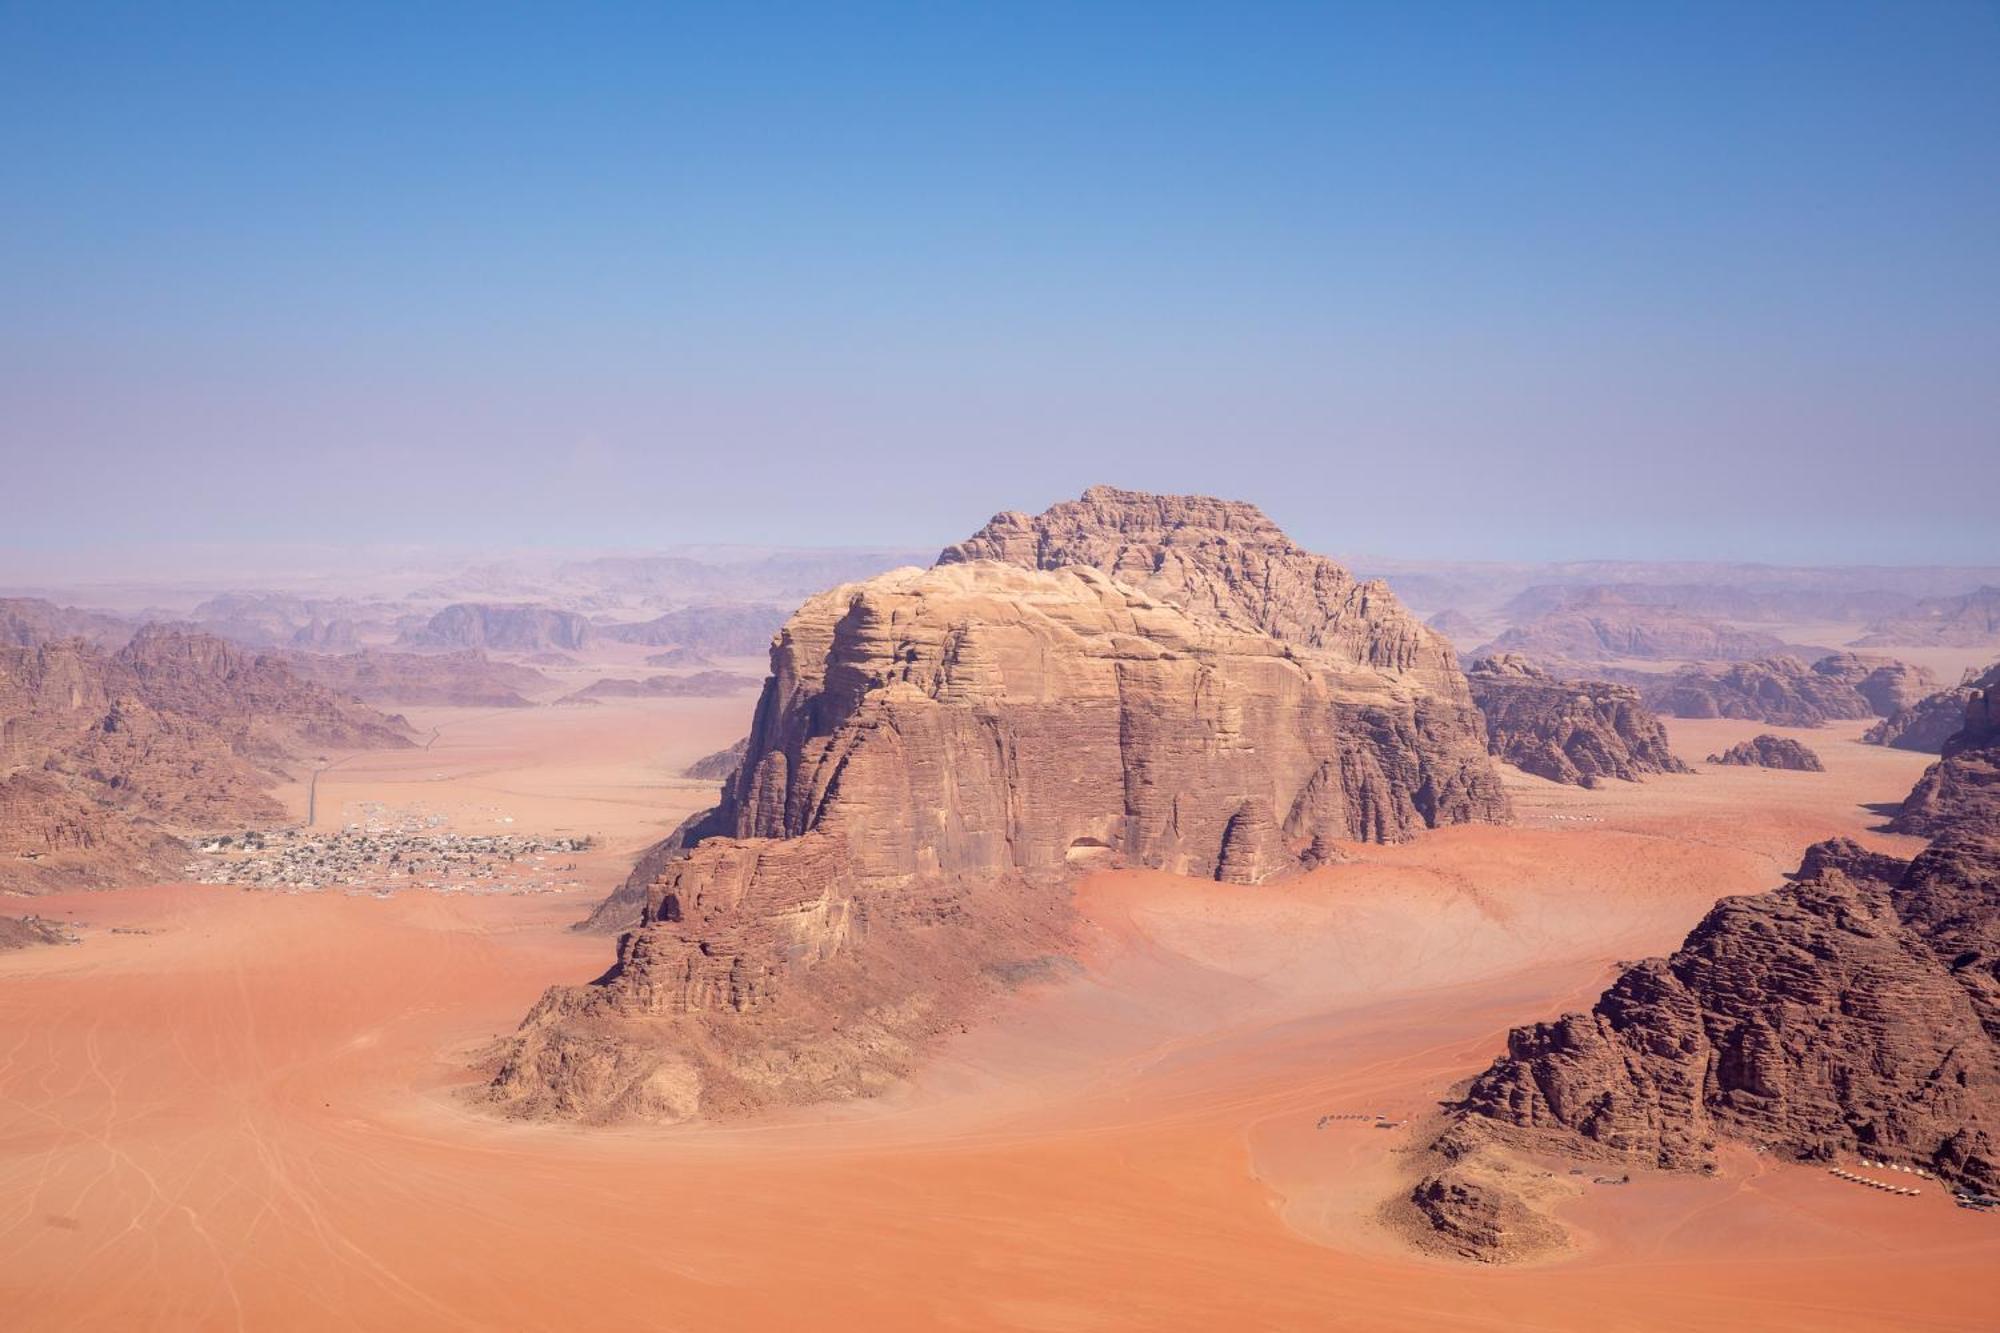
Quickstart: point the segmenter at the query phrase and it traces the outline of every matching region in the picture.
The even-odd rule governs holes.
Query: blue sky
[[[19,494],[0,544],[49,550],[97,542],[347,540],[628,546],[714,540],[925,545],[962,535],[999,507],[1037,508],[1096,481],[1251,498],[1320,548],[1448,558],[1698,557],[1812,561],[1996,561],[1991,484],[2000,444],[2000,6],[1988,3],[465,6],[0,4],[0,485]]]

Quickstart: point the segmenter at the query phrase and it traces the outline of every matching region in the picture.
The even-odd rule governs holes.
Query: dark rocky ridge
[[[1721,754],[1710,754],[1705,762],[1722,766],[1740,766],[1823,773],[1825,767],[1815,752],[1797,740],[1768,734],[1761,734],[1749,740],[1736,744]]]
[[[1670,1169],[1707,1166],[1725,1136],[1803,1160],[1828,1160],[1843,1151],[1928,1168],[1944,1179],[1989,1191],[2000,1186],[1993,1139],[2000,1121],[2000,843],[1955,835],[1907,862],[1837,839],[1809,850],[1794,883],[1771,892],[1720,901],[1669,958],[1648,960],[1626,970],[1589,1012],[1513,1030],[1506,1054],[1478,1077],[1456,1109],[1460,1128],[1500,1127],[1548,1148],[1592,1150]]]
[[[1484,717],[1491,753],[1523,770],[1554,781],[1589,787],[1608,777],[1637,782],[1645,774],[1688,773],[1688,767],[1671,753],[1664,727],[1631,687],[1602,682],[1563,680],[1517,656],[1509,655],[1478,661],[1466,672],[1473,698]]]

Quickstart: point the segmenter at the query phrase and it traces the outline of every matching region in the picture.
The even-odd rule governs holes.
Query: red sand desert
[[[1589,792],[1510,775],[1520,827],[1449,829],[1263,890],[1114,871],[1081,886],[1089,948],[1078,974],[1020,994],[996,1020],[969,1029],[908,1090],[875,1101],[716,1126],[592,1130],[502,1122],[466,1104],[480,1047],[513,1025],[546,984],[584,980],[605,964],[606,940],[569,931],[589,895],[289,894],[177,885],[37,900],[41,915],[82,923],[83,945],[0,957],[0,1302],[10,1328],[801,1328],[1991,1328],[2000,1229],[1932,1190],[1906,1200],[1739,1150],[1716,1179],[1637,1173],[1630,1187],[1596,1187],[1552,1164],[1576,1247],[1553,1261],[1496,1269],[1417,1257],[1378,1216],[1406,1178],[1415,1129],[1319,1118],[1360,1112],[1415,1119],[1495,1053],[1508,1026],[1589,1002],[1620,960],[1670,948],[1717,896],[1770,888],[1809,840],[1841,833],[1906,853],[1916,842],[1867,832],[1927,757],[1855,744],[1860,724],[1808,734],[1830,772],[1717,771]],[[427,753],[343,765],[321,799],[423,801],[463,816],[504,809],[524,829],[585,824],[609,835],[593,890],[674,813],[659,793],[686,759],[727,742],[740,705],[696,701],[460,718]],[[1766,728],[1735,722],[1671,722],[1676,749],[1697,756]]]

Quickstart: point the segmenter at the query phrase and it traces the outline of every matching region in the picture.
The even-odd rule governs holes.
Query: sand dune
[[[1375,1220],[1415,1132],[1319,1118],[1344,1111],[1416,1116],[1493,1054],[1507,1026],[1587,1001],[1621,959],[1670,946],[1717,895],[1767,888],[1807,841],[1837,831],[1906,850],[1915,842],[1866,832],[1926,757],[1867,746],[1832,727],[1811,734],[1829,773],[1714,772],[1592,792],[1512,777],[1523,827],[1452,829],[1259,890],[1123,872],[1081,886],[1089,949],[1079,966],[958,1039],[915,1085],[879,1101],[726,1126],[598,1132],[492,1121],[458,1098],[477,1048],[513,1023],[545,984],[584,978],[603,963],[602,940],[566,931],[582,903],[562,897],[280,895],[180,886],[37,900],[43,915],[85,922],[83,946],[0,959],[0,1304],[10,1328],[1158,1328],[1989,1328],[2000,1229],[1930,1191],[1916,1200],[1851,1188],[1819,1171],[1739,1154],[1719,1180],[1646,1176],[1617,1189],[1576,1183],[1562,1217],[1586,1239],[1572,1256],[1526,1269],[1489,1270],[1415,1257]],[[733,738],[728,720],[682,704],[643,703],[621,724],[597,710],[539,710],[450,727],[427,758],[339,769],[338,801],[427,799],[469,817],[503,803],[522,828],[578,819],[636,844],[661,822],[667,771]],[[1673,722],[1674,743],[1691,755],[1748,735],[1756,724]]]

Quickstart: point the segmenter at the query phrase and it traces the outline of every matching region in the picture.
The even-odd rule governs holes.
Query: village
[[[251,830],[202,838],[192,874],[198,883],[293,891],[337,889],[385,894],[410,888],[438,892],[501,893],[558,893],[581,886],[573,857],[591,849],[588,836],[545,836],[512,833],[468,834],[449,831],[442,815],[390,814],[371,806],[365,820],[331,832],[308,829]]]

